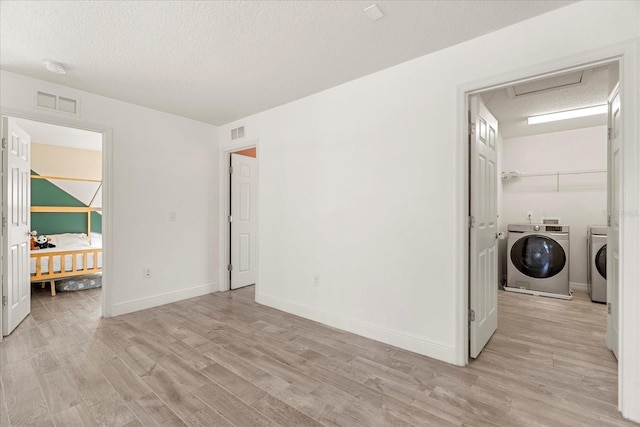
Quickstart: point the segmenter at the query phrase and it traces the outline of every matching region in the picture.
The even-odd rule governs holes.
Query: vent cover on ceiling
[[[78,100],[73,99],[41,91],[36,91],[36,106],[44,108],[78,115]]]
[[[506,90],[509,98],[513,99],[523,96],[531,95],[554,90],[567,88],[582,85],[587,83],[592,73],[591,69],[587,70],[582,70],[532,81],[522,83],[507,87]]]
[[[231,130],[231,139],[233,140],[237,139],[245,137],[244,136],[244,126],[240,126]]]

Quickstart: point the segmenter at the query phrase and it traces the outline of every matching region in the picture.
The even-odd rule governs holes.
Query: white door
[[[231,277],[231,290],[256,283],[257,275],[257,222],[256,211],[257,189],[257,162],[256,158],[231,153],[231,216],[230,220],[231,236],[231,265],[230,269]]]
[[[470,356],[475,359],[482,350],[497,328],[498,255],[497,234],[497,181],[498,177],[497,164],[497,141],[498,123],[485,106],[479,96],[471,96],[470,101],[470,252],[470,332]]]
[[[608,121],[609,132],[608,145],[608,219],[607,254],[607,305],[608,309],[607,328],[607,345],[618,359],[619,321],[619,278],[620,258],[619,254],[620,220],[620,202],[621,198],[620,171],[621,109],[619,90],[618,85],[609,98]]]
[[[2,258],[3,266],[2,279],[3,311],[2,332],[3,336],[9,335],[30,312],[30,301],[31,291],[29,265],[30,249],[29,241],[30,221],[30,136],[16,124],[14,118],[2,117],[3,136],[3,198],[2,205],[3,225]]]

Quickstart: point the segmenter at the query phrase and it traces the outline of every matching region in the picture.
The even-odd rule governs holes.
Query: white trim
[[[621,99],[623,111],[623,138],[622,142],[623,160],[622,181],[623,191],[621,229],[620,321],[620,356],[618,373],[619,395],[618,406],[625,418],[640,422],[640,363],[640,341],[637,334],[640,323],[640,287],[635,285],[640,282],[640,268],[637,261],[640,257],[640,186],[638,172],[640,168],[640,157],[638,121],[639,114],[638,95],[638,58],[639,42],[635,39],[630,41],[595,50],[557,59],[523,69],[511,71],[457,86],[457,104],[456,187],[458,193],[456,210],[458,225],[455,236],[456,248],[455,254],[460,266],[455,273],[456,280],[455,297],[456,364],[465,366],[468,362],[468,290],[469,276],[468,266],[469,255],[467,219],[468,215],[468,137],[467,126],[468,96],[474,93],[503,86],[508,83],[530,80],[538,77],[599,64],[609,63],[618,60],[620,64]]]
[[[111,315],[117,316],[163,305],[213,293],[217,291],[218,284],[206,284],[189,288],[141,298],[114,304],[113,303]]]
[[[298,316],[311,320],[387,344],[450,363],[454,363],[456,354],[455,348],[408,334],[338,315],[262,293],[256,289],[256,302]]]
[[[581,291],[588,292],[588,284],[584,283],[574,282],[570,282],[570,290],[573,291]]]
[[[76,117],[59,117],[54,118],[39,112],[27,112],[4,108],[0,110],[0,116],[7,116],[35,121],[43,123],[95,132],[102,134],[102,165],[103,185],[102,189],[103,203],[102,219],[103,251],[103,266],[102,281],[103,285],[101,294],[102,316],[107,317],[111,316],[111,288],[109,284],[109,274],[112,270],[112,260],[110,256],[112,245],[112,166],[113,162],[112,131],[111,127],[84,121]],[[1,328],[2,308],[0,303],[0,326]],[[0,285],[0,297],[3,292]]]
[[[228,224],[228,215],[230,215],[230,181],[228,172],[230,163],[230,155],[231,153],[251,148],[256,148],[256,152],[258,179],[256,209],[256,214],[258,219],[257,248],[257,266],[259,266],[259,244],[260,216],[259,212],[260,208],[260,172],[259,139],[253,139],[246,141],[240,141],[237,139],[230,143],[219,146],[219,193],[220,197],[219,210],[219,276],[218,280],[220,292],[230,291],[230,283],[228,271],[228,266],[231,262],[229,250],[229,244],[230,236]],[[256,293],[258,288],[258,283],[256,283]]]
[[[625,46],[620,65],[620,92],[622,112],[622,139],[621,143],[622,169],[622,198],[620,232],[620,283],[618,304],[620,308],[619,339],[619,368],[618,372],[619,398],[619,407],[624,417],[640,423],[640,358],[640,335],[638,331],[640,323],[640,270],[638,263],[640,256],[640,175],[640,131],[638,122],[640,117],[639,80],[640,69],[638,62],[640,43],[636,41]]]
[[[568,300],[572,300],[573,296],[572,294],[566,295],[552,293],[546,292],[527,289],[523,289],[505,286],[504,291],[531,295],[536,296],[554,298]]]

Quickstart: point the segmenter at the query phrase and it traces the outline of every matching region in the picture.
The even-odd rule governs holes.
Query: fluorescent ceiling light
[[[570,110],[552,113],[528,117],[528,125],[550,122],[569,119],[573,118],[591,116],[593,115],[606,114],[608,110],[606,103],[602,105],[600,105]]]

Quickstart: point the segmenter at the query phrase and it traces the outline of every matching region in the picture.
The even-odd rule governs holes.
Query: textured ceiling
[[[372,23],[362,10],[373,1],[1,1],[0,5],[0,68],[10,71],[218,125],[280,105],[397,64],[461,42],[572,3],[568,1],[375,1],[386,16]],[[45,59],[62,62],[69,69],[66,75],[51,74],[42,67]]]
[[[487,107],[499,122],[500,132],[504,138],[510,138],[596,126],[607,125],[607,114],[533,125],[527,125],[527,117],[542,114],[579,108],[596,105],[606,104],[609,90],[609,73],[607,65],[591,69],[587,80],[582,84],[554,89],[532,94],[511,98],[508,93],[508,87],[482,93],[481,95]],[[541,78],[538,82],[546,80]]]

